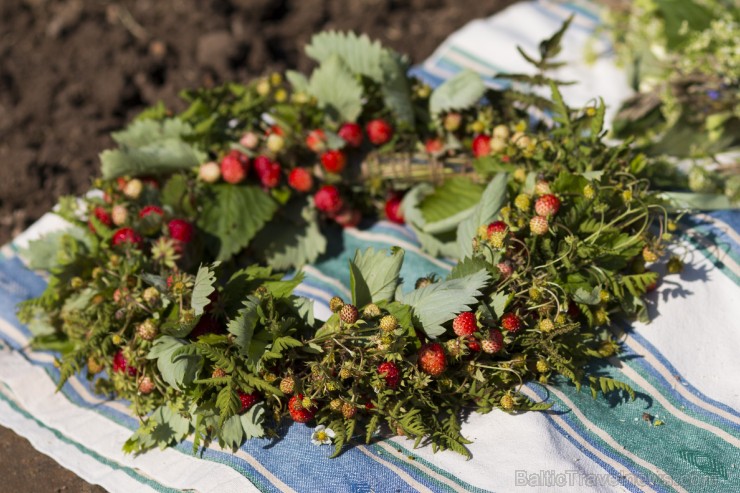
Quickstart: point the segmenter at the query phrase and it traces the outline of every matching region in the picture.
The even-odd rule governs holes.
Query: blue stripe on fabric
[[[648,352],[667,368],[670,373],[681,378],[680,384],[694,395],[704,401],[735,416],[740,417],[740,412],[725,404],[709,397],[704,394],[698,389],[689,383],[673,365],[648,341],[637,333],[637,331],[630,331],[628,335],[648,350]],[[698,406],[679,394],[672,391],[671,386],[672,382],[667,381],[653,366],[648,363],[630,348],[627,345],[625,353],[639,357],[628,361],[635,362],[656,378],[665,383],[665,387],[688,407],[696,407],[698,412],[715,418],[736,429],[740,429],[739,425]]]
[[[630,459],[608,445],[604,444],[582,424],[580,420],[571,413],[568,407],[563,404],[554,396],[550,394],[541,386],[534,383],[529,383],[524,385],[534,392],[543,401],[548,400],[556,402],[550,410],[560,413],[560,417],[574,429],[581,438],[594,448],[623,466],[632,473],[634,477],[649,484],[652,488],[661,493],[669,493],[673,491],[662,484],[649,480],[640,465],[636,464]],[[636,485],[623,478],[621,473],[586,449],[577,441],[571,437],[569,433],[559,426],[547,411],[543,413],[551,424],[557,429],[560,434],[566,438],[585,454],[600,465],[625,487],[631,491],[639,492],[644,491]]]
[[[544,16],[557,21],[561,24],[568,18],[566,17],[562,17],[548,9],[543,5],[539,2],[534,2],[530,4],[536,11],[540,13]],[[569,29],[577,30],[585,32],[590,34],[590,33],[594,32],[596,26],[589,28],[581,25],[577,23],[571,23]]]

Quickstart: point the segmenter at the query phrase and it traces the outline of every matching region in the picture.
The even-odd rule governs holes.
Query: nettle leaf
[[[111,136],[121,147],[138,148],[168,139],[179,139],[192,133],[192,127],[187,123],[178,118],[171,118],[160,121],[151,119],[135,120],[123,130],[111,133]]]
[[[359,307],[373,302],[377,303],[384,300],[392,300],[400,280],[399,276],[404,257],[404,252],[401,248],[393,247],[389,256],[385,250],[375,251],[372,247],[363,252],[358,250],[350,262],[351,274],[351,288],[354,303]]]
[[[457,232],[457,241],[459,249],[459,253],[461,257],[471,257],[473,252],[472,241],[477,233],[478,228],[482,225],[490,223],[498,214],[500,209],[505,202],[507,197],[507,173],[499,173],[493,178],[484,191],[480,201],[470,216],[458,225]]]
[[[455,279],[438,282],[413,291],[402,298],[401,302],[412,307],[415,316],[426,334],[431,338],[435,338],[444,333],[445,329],[442,325],[451,320],[459,313],[466,310],[477,302],[477,297],[481,295],[481,291],[488,283],[490,274],[485,270],[481,270],[476,273]]]
[[[196,316],[202,315],[206,306],[212,301],[208,297],[216,290],[215,285],[216,281],[215,268],[221,263],[217,262],[209,266],[200,266],[197,272],[194,284],[191,300],[191,306]]]
[[[335,120],[354,122],[362,111],[362,105],[363,89],[361,84],[353,75],[338,55],[333,55],[324,61],[312,74],[309,85],[309,91],[317,100],[320,106],[324,108]]]
[[[240,420],[243,431],[247,440],[254,438],[260,438],[265,436],[264,424],[266,415],[266,407],[264,402],[259,402],[251,407],[245,414],[241,415]]]
[[[276,202],[260,188],[255,186],[235,186],[231,184],[220,184],[211,186],[214,196],[204,200],[202,213],[199,218],[198,225],[201,229],[212,236],[217,260],[228,260],[236,253],[245,248],[255,236],[272,217],[278,207]]]
[[[229,321],[227,325],[228,332],[234,335],[236,344],[238,345],[242,354],[248,354],[256,326],[259,319],[257,308],[259,304],[259,300],[253,296],[249,296],[244,302],[244,307],[238,312],[237,317]]]
[[[197,377],[202,367],[203,362],[201,356],[193,354],[182,353],[173,358],[173,353],[187,344],[186,342],[171,336],[163,335],[156,339],[152,347],[147,355],[147,359],[153,360],[157,359],[157,367],[164,381],[177,390],[182,390],[182,387],[191,384]]]
[[[303,200],[299,201],[292,201],[282,209],[280,219],[269,222],[254,239],[254,250],[264,253],[266,263],[277,270],[286,270],[312,263],[322,254],[326,251],[327,241],[320,229],[316,210],[312,203]]]
[[[454,230],[461,222],[472,214],[475,206],[481,199],[484,188],[465,177],[454,177],[446,181],[432,192],[421,200],[419,207],[426,224],[421,228],[426,232],[432,234]]]
[[[485,92],[485,86],[480,75],[470,70],[464,70],[448,80],[434,90],[430,98],[430,113],[435,116],[445,111],[466,109],[479,101]]]
[[[135,176],[170,173],[195,167],[205,160],[207,155],[179,139],[170,138],[136,148],[125,148],[103,151],[100,155],[102,175],[104,179],[111,179],[123,176]]]

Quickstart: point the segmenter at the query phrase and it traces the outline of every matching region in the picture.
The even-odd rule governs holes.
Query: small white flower
[[[332,442],[332,440],[335,436],[335,432],[331,429],[323,425],[318,425],[315,429],[311,436],[311,443],[315,445],[330,445]]]

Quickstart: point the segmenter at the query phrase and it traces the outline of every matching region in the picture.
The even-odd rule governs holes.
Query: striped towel
[[[634,403],[596,398],[564,382],[546,388],[532,383],[522,390],[534,400],[548,399],[556,403],[550,412],[510,416],[501,412],[471,416],[462,428],[474,457],[470,462],[451,452],[433,454],[429,448],[412,449],[412,442],[399,438],[352,448],[336,459],[328,459],[330,448],[310,445],[310,427],[292,424],[281,441],[250,440],[236,454],[213,447],[196,456],[191,455],[192,443],[135,457],[122,454],[121,445],[137,426],[124,402],[106,400],[94,394],[85,380],[72,377],[59,393],[53,393],[59,375],[51,353],[28,350],[29,331],[14,318],[16,302],[38,295],[45,286],[44,278],[28,270],[19,252],[30,239],[63,226],[58,218],[48,214],[2,250],[0,258],[0,423],[27,437],[36,448],[87,480],[115,492],[176,491],[219,492],[270,491],[401,491],[579,491],[740,492],[740,386],[734,381],[740,370],[736,352],[740,339],[740,212],[696,214],[680,222],[681,243],[674,249],[687,260],[684,273],[667,277],[652,295],[653,323],[616,327],[623,335],[624,357],[599,371],[629,383],[638,393]],[[578,15],[567,37],[563,58],[580,59],[581,42],[590,36],[599,19],[579,4],[520,3],[492,18],[471,23],[449,39],[415,74],[435,84],[467,66],[487,75],[491,84],[502,83],[491,76],[502,68],[519,72],[515,42],[531,51],[573,11]],[[339,251],[304,269],[307,276],[298,293],[315,299],[317,315],[327,315],[330,296],[348,296],[347,261],[357,248],[401,246],[407,251],[402,276],[410,283],[428,273],[446,274],[454,263],[422,254],[412,231],[384,221],[361,229],[348,229],[332,246]],[[612,106],[626,94],[623,74],[607,61],[593,66],[571,67],[569,78],[583,82],[565,94],[572,104],[580,104],[601,93]],[[664,423],[661,427],[644,420],[644,412]]]

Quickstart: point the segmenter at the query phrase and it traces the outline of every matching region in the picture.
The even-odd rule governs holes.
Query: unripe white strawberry
[[[133,199],[137,199],[140,195],[143,189],[143,183],[138,179],[133,179],[128,181],[125,186],[123,191],[126,196]]]
[[[283,137],[277,134],[273,134],[269,135],[267,139],[267,146],[269,150],[275,153],[279,152],[284,148],[285,142]]]
[[[201,165],[199,169],[199,179],[207,183],[214,183],[218,181],[221,176],[221,172],[219,164],[215,162],[209,162]]]
[[[547,233],[549,229],[549,226],[547,218],[540,216],[534,216],[530,221],[530,229],[533,234],[538,235],[543,235]]]
[[[118,204],[120,205],[116,205],[112,208],[111,215],[112,222],[117,226],[121,226],[125,224],[127,219],[128,212],[125,206]]]
[[[256,133],[252,132],[246,132],[241,138],[239,142],[241,145],[248,149],[254,149],[258,146],[259,142],[259,137]]]

